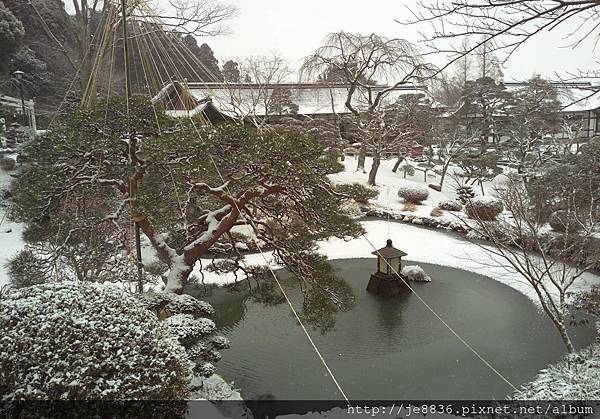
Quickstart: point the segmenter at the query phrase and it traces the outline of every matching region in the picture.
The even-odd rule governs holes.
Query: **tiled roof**
[[[345,84],[286,83],[267,85],[260,85],[249,83],[193,83],[188,83],[189,90],[193,97],[200,102],[205,102],[208,98],[218,110],[224,114],[236,118],[242,118],[253,115],[261,116],[266,114],[266,107],[273,90],[277,88],[289,90],[293,102],[298,105],[298,114],[309,115],[338,113],[342,114],[351,112],[345,106],[349,86]],[[432,99],[426,88],[419,86],[401,86],[388,93],[385,97],[388,102],[396,100],[399,96],[413,94],[422,94]],[[366,92],[363,88],[354,95],[352,105],[361,111],[367,107]],[[389,86],[373,86],[373,94],[376,94]]]
[[[557,88],[559,100],[563,106],[562,112],[581,112],[600,108],[600,86],[593,85],[589,82],[551,82]],[[514,91],[525,87],[528,82],[505,82],[504,84],[509,91]]]

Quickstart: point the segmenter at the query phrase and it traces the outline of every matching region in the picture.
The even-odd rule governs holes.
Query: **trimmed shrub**
[[[16,255],[8,260],[6,266],[10,280],[10,285],[14,288],[22,288],[34,285],[38,285],[47,281],[48,277],[48,272],[45,268],[47,261],[37,257],[31,250],[25,249],[16,254]]]
[[[136,296],[146,308],[154,312],[163,323],[168,326],[172,333],[184,347],[190,360],[194,364],[193,371],[198,374],[205,374],[215,369],[212,363],[216,362],[222,358],[218,350],[229,348],[229,342],[226,338],[213,335],[216,329],[215,324],[212,320],[204,317],[214,314],[214,309],[211,305],[188,294],[180,294],[148,292]]]
[[[496,198],[488,196],[477,196],[468,201],[465,206],[465,211],[469,217],[485,221],[493,221],[504,209],[502,202]]]
[[[420,266],[416,265],[411,266],[405,266],[402,270],[402,275],[405,276],[408,281],[423,282],[430,282],[431,279]]]
[[[358,183],[354,183],[350,184],[342,184],[337,186],[336,188],[338,192],[351,196],[355,202],[362,204],[368,204],[370,199],[376,198],[378,196],[379,192],[373,188],[367,187]]]
[[[462,205],[459,203],[455,201],[451,200],[449,200],[445,201],[439,202],[437,207],[442,210],[451,211],[458,211],[462,210]]]
[[[444,211],[442,209],[438,208],[433,208],[430,213],[431,216],[434,217],[439,217],[443,215],[444,213]]]
[[[419,185],[413,184],[409,184],[405,185],[400,185],[398,192],[398,196],[406,202],[418,204],[427,199],[429,195],[429,192],[427,188]]]
[[[408,202],[404,204],[402,208],[402,211],[413,212],[416,210],[416,205],[413,203]]]
[[[549,218],[548,222],[554,231],[563,233],[567,231],[574,232],[581,230],[582,226],[580,222],[574,214],[569,212],[565,210],[560,210],[552,213]]]
[[[205,318],[195,318],[189,314],[176,314],[165,319],[164,322],[170,328],[172,332],[182,344],[191,341],[196,340],[204,335],[212,333],[216,328],[214,323],[212,320]]]
[[[181,399],[188,397],[188,385],[191,379],[191,364],[183,348],[166,325],[158,321],[155,315],[143,307],[134,297],[115,287],[93,283],[61,283],[38,285],[14,291],[0,301],[0,378],[0,398],[4,400],[23,399],[96,399],[100,400],[129,399]]]
[[[158,313],[165,309],[168,313],[168,316],[179,314],[190,314],[194,316],[209,315],[214,314],[214,308],[209,304],[190,295],[184,294],[179,295],[177,294],[151,291],[142,294],[138,296],[141,303],[148,309]]]
[[[13,159],[9,157],[3,156],[4,157],[0,157],[0,169],[7,171],[12,171],[16,169],[16,161]]]

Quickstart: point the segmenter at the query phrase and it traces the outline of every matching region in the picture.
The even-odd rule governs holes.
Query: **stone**
[[[403,281],[395,276],[389,276],[378,272],[371,275],[369,282],[367,286],[367,291],[373,294],[388,298],[399,296],[412,292],[411,288]]]

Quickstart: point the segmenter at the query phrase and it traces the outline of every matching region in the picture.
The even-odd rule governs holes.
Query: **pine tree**
[[[200,61],[201,66],[197,70],[197,76],[194,72],[194,77],[199,77],[200,81],[211,82],[222,81],[223,77],[218,65],[218,61],[214,55],[214,53],[208,44],[204,43],[202,45],[198,46],[196,38],[190,34],[184,37],[183,41],[188,50]]]
[[[223,66],[222,74],[225,81],[235,83],[240,82],[241,78],[239,67],[238,63],[232,60],[228,60]]]
[[[0,74],[4,73],[7,69],[6,63],[7,63],[9,55],[15,52],[20,48],[23,37],[25,33],[23,26],[20,20],[16,18],[14,14],[0,1],[0,22],[3,22],[0,26]]]
[[[456,190],[456,194],[457,192],[459,202],[463,205],[466,205],[468,201],[475,197],[475,194],[473,190],[473,187],[469,185],[460,185]]]
[[[290,89],[282,88],[274,88],[270,96],[269,101],[267,105],[267,114],[281,115],[288,114],[294,115],[298,113],[299,107],[292,99],[292,94]]]

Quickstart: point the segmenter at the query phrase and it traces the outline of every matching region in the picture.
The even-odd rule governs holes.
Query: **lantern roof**
[[[386,246],[376,251],[372,252],[373,255],[380,256],[384,258],[388,259],[406,256],[408,254],[401,250],[396,248],[392,246],[392,239],[387,239]]]

